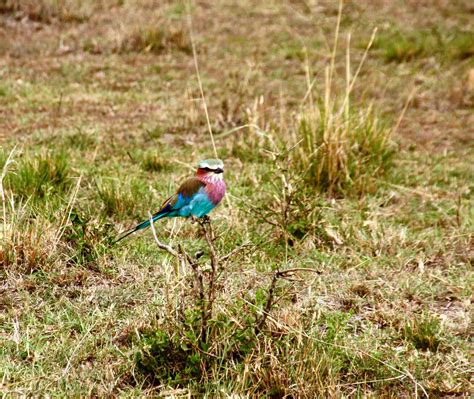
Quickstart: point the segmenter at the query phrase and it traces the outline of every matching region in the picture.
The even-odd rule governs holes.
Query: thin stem
[[[257,324],[255,328],[256,333],[258,333],[262,329],[265,324],[266,320],[269,315],[271,308],[273,304],[274,297],[274,293],[279,275],[279,271],[275,272],[272,278],[270,286],[268,291],[266,304],[261,318],[259,322]]]
[[[2,200],[3,220],[3,235],[6,236],[7,230],[7,226],[6,205],[6,197],[3,183],[5,178],[7,174],[8,168],[13,161],[13,155],[16,149],[16,145],[11,151],[6,161],[5,162],[0,178],[0,191]],[[14,210],[12,205],[12,211]]]
[[[204,109],[206,117],[207,124],[212,145],[215,157],[218,158],[217,150],[216,147],[213,135],[213,133],[210,121],[207,104],[204,93],[201,79],[200,74],[195,43],[194,38],[192,27],[192,20],[190,2],[187,3],[188,9],[188,19],[189,31],[192,49],[195,68],[199,86],[200,92],[204,106]]]
[[[311,272],[315,273],[320,274],[321,272],[315,269],[307,268],[291,268],[293,269],[279,270],[275,271],[273,275],[267,295],[267,299],[263,313],[260,320],[257,324],[255,328],[257,334],[263,327],[270,313],[272,307],[275,301],[274,300],[276,285],[279,278],[285,278],[289,274],[297,272]]]
[[[163,250],[167,252],[172,256],[180,260],[182,259],[182,256],[175,250],[169,245],[166,244],[162,242],[158,239],[154,225],[153,218],[150,212],[148,212],[150,220],[150,224],[154,239],[158,247]]]
[[[216,284],[216,273],[218,265],[218,258],[214,244],[214,238],[211,224],[208,220],[204,220],[199,222],[203,232],[210,251],[211,269],[210,274],[208,278],[208,285],[207,305],[208,317],[212,317],[213,304],[215,299],[216,293],[215,282]]]

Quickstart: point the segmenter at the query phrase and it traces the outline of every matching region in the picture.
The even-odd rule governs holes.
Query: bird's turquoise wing
[[[164,202],[157,214],[163,214],[167,216],[190,216],[188,215],[182,214],[182,210],[188,206],[189,206],[195,196],[198,195],[205,185],[198,178],[192,177],[183,182],[179,188],[177,193]]]
[[[194,216],[200,218],[208,214],[211,210],[215,208],[216,205],[211,201],[205,189],[206,188],[201,188],[193,197],[188,207],[189,209],[189,214]]]
[[[205,184],[195,177],[192,177],[183,182],[176,193],[170,197],[163,203],[158,212],[155,213],[152,217],[153,222],[165,217],[171,217],[182,216],[187,217],[193,215],[197,216],[192,210],[191,204],[196,198],[200,199],[204,190]],[[121,236],[116,242],[121,240],[136,231],[146,228],[150,226],[150,221],[148,218]]]
[[[154,221],[162,217],[174,217],[178,216],[183,217],[189,217],[191,216],[202,217],[208,214],[215,206],[210,199],[205,189],[205,184],[196,178],[189,178],[179,188],[177,193],[164,202],[164,203],[160,209],[154,216]]]

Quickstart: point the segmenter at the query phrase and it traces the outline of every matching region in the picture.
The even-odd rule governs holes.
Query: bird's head
[[[198,176],[209,178],[213,180],[216,179],[223,179],[224,166],[223,161],[219,159],[207,159],[199,162],[197,172],[196,172]]]

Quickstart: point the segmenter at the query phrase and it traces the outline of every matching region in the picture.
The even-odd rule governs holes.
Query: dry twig
[[[178,260],[183,268],[187,265],[191,268],[197,293],[197,303],[199,307],[201,318],[200,339],[202,343],[207,341],[208,320],[212,319],[214,304],[217,294],[217,280],[219,276],[218,272],[229,259],[237,254],[243,249],[251,245],[249,243],[245,243],[226,254],[221,256],[219,255],[214,243],[216,238],[210,222],[209,218],[198,219],[199,226],[208,248],[210,260],[210,272],[204,272],[199,263],[201,253],[199,251],[193,258],[180,244],[177,251],[170,245],[164,243],[158,239],[151,215],[149,213],[151,228],[155,242],[160,249],[166,252]]]
[[[290,274],[297,272],[311,272],[315,273],[320,274],[321,272],[315,269],[307,268],[291,268],[293,269],[279,270],[275,271],[272,278],[268,291],[266,303],[261,317],[255,328],[256,333],[260,332],[264,325],[268,317],[272,307],[274,303],[275,291],[277,282],[279,278],[286,278]]]

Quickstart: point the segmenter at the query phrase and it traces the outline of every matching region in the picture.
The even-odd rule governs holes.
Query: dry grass
[[[17,2],[0,0],[0,77],[0,137],[4,151],[0,152],[2,208],[0,262],[0,391],[7,396],[220,396],[240,395],[274,397],[444,397],[468,395],[472,388],[469,378],[469,350],[473,246],[472,165],[472,89],[467,83],[473,67],[469,36],[453,34],[457,25],[472,33],[470,2],[348,2],[340,14],[334,2],[196,2],[191,8],[196,49],[210,123],[209,127],[195,68],[184,2],[62,1]],[[216,257],[251,243],[217,270],[212,309],[203,338],[199,296],[194,269],[161,252],[148,230],[116,246],[109,246],[118,233],[153,211],[191,171],[197,159],[213,154],[208,128],[214,131],[217,154],[225,159],[229,198],[213,215]],[[196,226],[184,220],[169,220],[156,225],[157,238],[196,257],[205,282],[210,282],[213,256]],[[443,46],[432,47],[434,23]],[[392,46],[393,31],[402,35],[397,48]],[[375,27],[379,28],[372,47],[366,51]]]
[[[325,92],[314,100],[312,90],[313,83],[308,76],[308,91],[305,96],[309,98],[309,105],[305,106],[298,118],[295,141],[301,138],[301,142],[297,144],[297,163],[310,184],[330,194],[339,194],[352,192],[359,193],[373,191],[377,184],[377,179],[384,175],[390,165],[394,150],[390,136],[392,132],[383,124],[372,106],[353,105],[352,92],[376,33],[374,32],[358,67],[352,77],[350,46],[350,35],[347,39],[345,87],[342,94],[334,90],[335,68],[335,59],[339,38],[340,21],[342,16],[342,7],[339,11],[333,50],[330,65],[324,70]]]
[[[17,19],[25,19],[45,23],[51,23],[55,21],[67,22],[83,22],[87,20],[94,11],[95,2],[80,0],[44,0],[40,1],[28,0],[2,0],[0,3],[0,13],[11,14]]]

